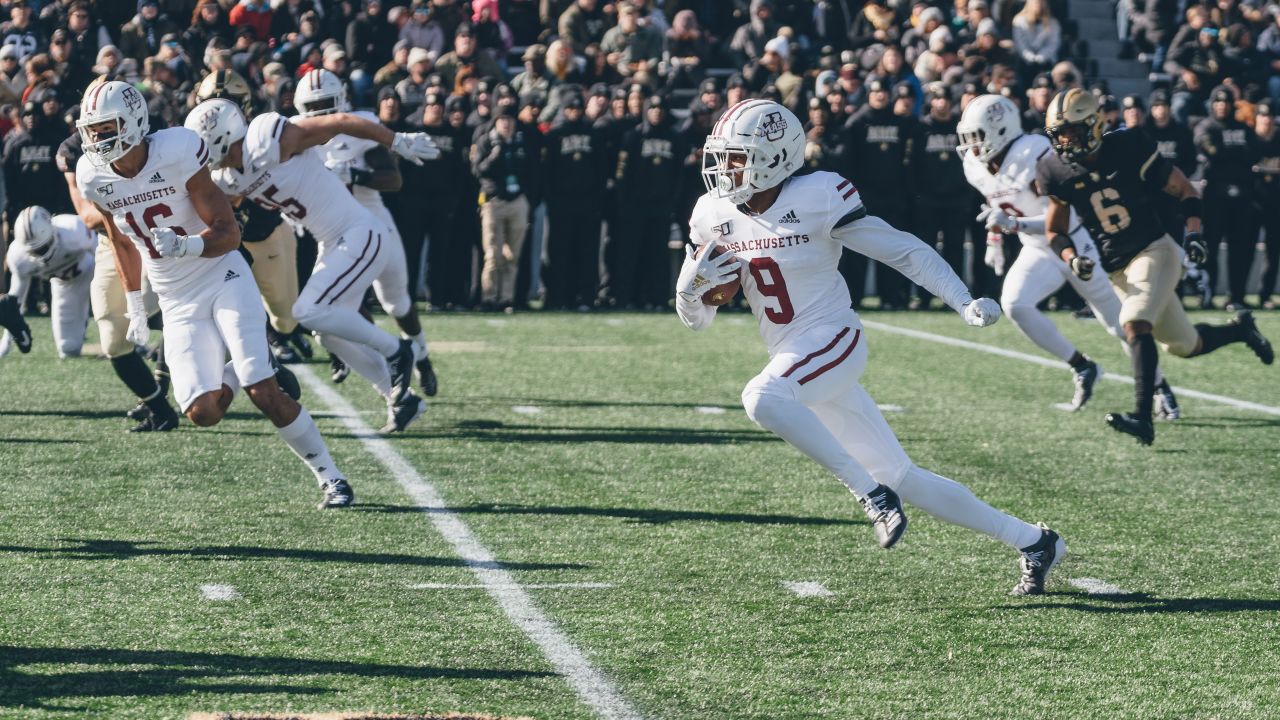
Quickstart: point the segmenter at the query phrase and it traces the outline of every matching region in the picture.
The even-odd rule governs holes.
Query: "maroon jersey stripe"
[[[860,330],[855,332],[852,343],[841,355],[831,362],[817,369],[808,375],[800,379],[798,383],[802,385],[816,378],[844,361],[852,352],[856,347],[860,339]]]
[[[833,339],[830,343],[821,349],[811,353],[790,367],[781,377],[789,377],[796,371],[817,357],[828,352],[844,337],[845,337],[851,329],[847,327],[841,330]]]

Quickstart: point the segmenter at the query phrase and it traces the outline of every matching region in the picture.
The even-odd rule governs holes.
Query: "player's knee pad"
[[[754,422],[768,429],[783,421],[787,409],[794,407],[798,402],[790,380],[766,375],[759,375],[747,384],[741,395],[742,404],[749,418]]]

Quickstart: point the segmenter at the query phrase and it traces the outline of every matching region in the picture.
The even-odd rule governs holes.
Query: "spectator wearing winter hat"
[[[900,44],[903,49],[908,64],[915,65],[922,54],[929,49],[930,40],[934,32],[940,28],[945,29],[946,17],[942,10],[936,7],[928,7],[915,16],[915,25],[904,32]]]
[[[663,52],[663,38],[657,30],[639,23],[639,11],[634,5],[624,2],[618,10],[618,24],[606,32],[600,48],[605,52],[608,63],[616,67],[621,75],[648,84],[650,76],[657,68]]]
[[[437,58],[445,51],[445,38],[444,33],[434,16],[431,3],[427,0],[415,0],[412,6],[410,18],[399,30],[399,40],[408,42],[411,47],[422,48],[434,53]]]
[[[513,43],[510,28],[501,20],[498,0],[472,0],[472,15],[471,20],[477,43],[481,51],[487,53],[505,67],[505,58]]]
[[[413,115],[417,114],[422,105],[426,92],[428,80],[434,68],[433,60],[429,51],[421,48],[413,48],[408,53],[407,64],[408,76],[395,85],[395,90],[401,101],[404,114]]]
[[[1013,19],[1012,30],[1014,48],[1022,62],[1023,77],[1031,77],[1049,68],[1058,59],[1061,43],[1061,25],[1052,15],[1047,0],[1028,0],[1024,6]]]
[[[147,57],[154,55],[159,51],[162,37],[167,33],[180,31],[166,16],[161,14],[157,0],[140,0],[137,4],[138,14],[120,30],[120,49],[124,57],[133,59],[140,64]]]
[[[575,0],[559,17],[557,25],[559,37],[570,43],[575,52],[583,52],[588,44],[601,41],[610,24],[598,0]]]
[[[737,28],[730,43],[729,50],[737,66],[742,67],[759,59],[764,53],[764,45],[771,39],[777,36],[780,26],[774,17],[774,5],[772,0],[751,0],[749,21]]]
[[[402,39],[397,41],[393,48],[392,59],[374,74],[374,87],[378,93],[384,88],[393,87],[409,75],[408,66],[410,51],[413,46],[409,41]]]
[[[779,36],[766,43],[764,52],[760,59],[748,65],[744,70],[744,77],[753,92],[761,93],[766,86],[772,85],[777,91],[781,99],[781,103],[789,108],[797,108],[803,80],[791,71],[791,54],[790,45],[786,38]]]
[[[883,82],[888,89],[905,82],[911,89],[913,101],[913,114],[918,116],[922,101],[922,94],[920,81],[905,64],[905,60],[902,50],[894,44],[885,47],[874,69],[868,76],[868,80],[877,79]]]
[[[469,24],[459,25],[454,38],[453,50],[438,59],[436,63],[436,68],[443,78],[446,87],[452,88],[456,86],[457,72],[464,67],[471,68],[473,76],[478,78],[503,76],[504,74],[500,66],[488,54],[479,51],[473,31]]]
[[[190,24],[181,34],[181,41],[185,47],[187,56],[198,65],[197,69],[203,69],[203,58],[205,49],[215,36],[229,43],[232,38],[233,32],[226,13],[215,0],[200,0],[193,12]]]
[[[677,12],[666,35],[667,53],[667,81],[666,86],[668,90],[694,87],[704,74],[704,65],[710,53],[710,40],[699,24],[696,14],[690,8]]]

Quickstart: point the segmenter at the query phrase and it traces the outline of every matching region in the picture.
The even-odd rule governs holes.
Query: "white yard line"
[[[1056,360],[984,344],[921,331],[898,327],[864,319],[862,323],[866,327],[889,333],[896,334],[946,345],[968,349],[1057,369],[1069,369],[1067,364]],[[1266,414],[1280,416],[1280,408],[1178,386],[1173,386],[1174,391],[1181,396],[1194,398],[1246,410],[1250,410]],[[1114,373],[1103,374],[1103,379],[1125,384],[1132,385],[1133,381],[1131,377]]]
[[[825,587],[821,582],[813,581],[783,581],[782,585],[789,590],[798,596],[803,597],[831,597],[835,594]]]
[[[620,693],[610,680],[594,667],[586,656],[535,604],[527,592],[476,537],[458,514],[450,510],[436,488],[429,482],[386,440],[374,432],[351,404],[305,365],[295,367],[296,374],[319,404],[339,414],[338,419],[363,445],[367,452],[385,467],[459,557],[463,559],[477,580],[500,606],[509,619],[537,645],[558,673],[563,676],[582,701],[594,710],[599,717],[609,720],[639,720],[641,716]]]
[[[227,601],[241,598],[240,593],[232,585],[218,584],[203,584],[201,588],[202,597],[206,600],[213,601]]]
[[[615,586],[611,583],[587,582],[570,582],[564,583],[524,584],[523,589],[610,589]],[[490,586],[479,584],[436,583],[418,583],[409,585],[409,589],[444,590],[477,589],[486,589]]]
[[[696,413],[711,415],[720,415],[726,413],[726,408],[715,406],[699,406],[694,408]]]
[[[542,410],[539,406],[523,405],[516,405],[511,408],[512,411],[518,414],[531,415],[541,414]]]
[[[880,404],[876,407],[882,412],[897,413],[901,413],[906,411],[906,407],[895,404]]]
[[[1068,580],[1071,585],[1084,591],[1090,595],[1127,595],[1127,591],[1096,578],[1072,578]]]

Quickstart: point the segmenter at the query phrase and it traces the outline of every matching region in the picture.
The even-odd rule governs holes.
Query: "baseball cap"
[[[1132,94],[1130,95],[1126,95],[1122,100],[1121,105],[1123,109],[1132,109],[1145,110],[1145,106],[1141,97],[1137,95]]]
[[[472,37],[474,36],[473,29],[470,23],[466,22],[459,24],[455,32],[455,38],[461,36]]]
[[[1164,90],[1155,90],[1150,95],[1148,99],[1148,105],[1152,107],[1159,105],[1168,106],[1170,102],[1168,93]]]
[[[947,87],[944,83],[938,82],[930,85],[928,93],[931,99],[951,99],[951,95]]]
[[[57,44],[69,39],[69,35],[65,28],[58,28],[53,33],[51,37],[51,42]],[[165,38],[168,38],[173,33],[165,34]],[[176,40],[176,35],[173,36]]]
[[[1051,75],[1045,71],[1036,75],[1033,81],[1032,86],[1033,89],[1042,88],[1048,88],[1052,89],[1054,85]]]
[[[469,112],[469,106],[467,98],[463,96],[450,96],[445,101],[444,105],[446,113],[461,112]]]
[[[340,44],[334,43],[324,48],[323,53],[323,58],[326,60],[340,58],[346,58],[347,56],[345,49]]]
[[[1223,86],[1219,86],[1212,91],[1210,98],[1212,102],[1227,102],[1229,103],[1234,101],[1234,95],[1231,90]]]
[[[19,59],[20,55],[16,45],[10,44],[6,44],[0,47],[0,59],[6,58]]]
[[[408,39],[399,39],[393,46],[393,52],[398,52],[403,49],[410,49],[413,47],[411,43]]]
[[[990,18],[984,18],[978,25],[976,35],[980,37],[988,35],[998,35],[998,29],[995,21]]]
[[[390,86],[386,86],[379,90],[376,100],[378,104],[389,98],[393,98],[399,101],[400,99],[394,88]]]
[[[517,115],[517,108],[513,105],[498,105],[494,111],[494,116],[497,118],[515,118]]]
[[[718,92],[718,86],[715,78],[706,78],[700,83],[698,90],[698,94],[713,93]]]
[[[410,50],[407,64],[410,66],[423,62],[431,62],[432,60],[431,53],[424,48],[419,47],[415,47]]]
[[[435,106],[444,104],[444,98],[438,93],[433,92],[424,96],[424,106]]]
[[[656,108],[666,110],[666,101],[664,97],[660,95],[653,95],[646,100],[644,106],[646,110]]]
[[[546,45],[538,44],[532,44],[527,47],[522,55],[522,61],[530,61],[534,60],[545,59],[547,51]]]
[[[1100,101],[1100,107],[1103,112],[1107,112],[1119,110],[1119,105],[1113,95],[1104,95]]]
[[[893,91],[895,98],[914,98],[915,95],[913,87],[907,82],[903,81],[894,86]]]
[[[867,84],[867,92],[888,92],[889,89],[883,81],[879,79],[874,79]]]
[[[1264,100],[1257,105],[1255,109],[1255,114],[1259,116],[1272,116],[1275,114],[1272,100]]]
[[[742,74],[736,73],[731,76],[726,83],[726,90],[746,87],[746,81]]]
[[[609,97],[610,93],[609,87],[606,83],[600,82],[602,83],[596,83],[591,86],[589,90],[589,96],[594,97]]]
[[[563,102],[563,108],[568,109],[575,109],[580,110],[584,108],[584,103],[582,97],[575,93]]]

